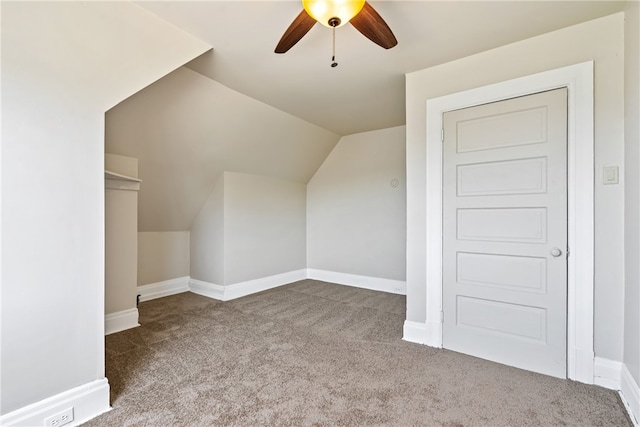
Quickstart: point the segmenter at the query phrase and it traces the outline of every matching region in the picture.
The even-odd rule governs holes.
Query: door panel
[[[458,327],[465,327],[473,329],[483,329],[489,333],[506,335],[505,339],[518,338],[526,338],[544,343],[546,335],[546,315],[545,310],[541,308],[469,297],[458,295],[456,301],[457,320]]]
[[[546,209],[538,207],[520,208],[489,208],[457,209],[457,240],[501,241],[506,242],[527,242],[546,243]]]
[[[507,289],[516,289],[520,291],[524,291],[542,293],[547,291],[547,258],[536,257],[514,256],[457,252],[457,282],[462,284],[483,286],[500,287]]]
[[[567,89],[565,88],[450,112],[444,113],[443,206],[443,344],[446,348],[529,370],[566,378],[566,329],[567,267],[565,254],[567,243],[567,124]]]
[[[527,109],[521,111],[499,112],[495,114],[486,114],[481,117],[475,117],[457,122],[457,152],[464,152],[509,147],[546,142],[546,122],[547,112],[545,106]]]
[[[518,160],[498,161],[461,165],[457,166],[457,193],[458,197],[473,196],[542,193],[546,192],[546,157]],[[509,180],[504,180],[503,176],[509,176],[514,178]]]

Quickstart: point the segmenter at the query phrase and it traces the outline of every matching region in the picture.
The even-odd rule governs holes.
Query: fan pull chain
[[[335,34],[336,28],[334,25],[332,28],[333,35],[332,52],[332,60],[331,67],[333,68],[337,66],[338,64],[339,63],[335,62]]]

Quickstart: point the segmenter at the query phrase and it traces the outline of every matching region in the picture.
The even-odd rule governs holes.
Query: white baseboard
[[[194,293],[223,301],[227,301],[260,292],[297,281],[306,279],[306,269],[298,270],[262,278],[223,286],[195,279],[189,279],[189,290]]]
[[[628,411],[632,421],[636,427],[640,426],[640,389],[639,384],[635,380],[629,371],[626,365],[622,365],[620,380],[620,394],[623,402]]]
[[[397,294],[406,295],[406,281],[401,281],[367,276],[363,276],[329,271],[313,269],[307,269],[307,278],[310,279],[351,286],[373,290]]]
[[[67,426],[77,426],[111,409],[109,403],[109,385],[106,378],[79,386],[6,414],[0,417],[0,426],[44,426],[45,419],[69,408],[73,408],[74,421]]]
[[[318,280],[373,290],[406,295],[406,282],[394,280],[312,269],[301,269],[280,274],[228,285],[220,285],[192,278],[186,277],[165,282],[143,286],[138,288],[142,301],[181,292],[190,291],[197,294],[222,301],[227,301],[260,292],[297,281],[308,279]],[[139,291],[143,288],[149,289],[148,294],[144,294]],[[168,286],[174,286],[170,290]]]
[[[140,326],[138,322],[139,314],[137,308],[134,308],[105,315],[105,335],[107,335]]]
[[[140,295],[140,301],[142,302],[189,291],[189,285],[190,277],[188,276],[182,277],[140,286],[137,287],[137,294]]]
[[[194,293],[200,295],[204,296],[218,300],[224,301],[224,286],[211,283],[191,278],[189,281],[189,290]]]
[[[403,328],[403,340],[414,343],[421,344],[426,344],[427,328],[425,323],[416,322],[407,320],[405,320]]]
[[[428,321],[424,323],[405,320],[403,328],[403,340],[436,348],[442,348],[442,332],[441,323],[430,322]]]
[[[227,301],[267,290],[287,284],[306,279],[307,277],[307,273],[306,269],[302,269],[280,274],[233,284],[224,286],[224,301]]]
[[[593,383],[606,388],[614,390],[620,390],[620,386],[622,363],[620,362],[598,357],[595,357],[594,362],[594,378]]]
[[[613,390],[619,391],[620,396],[635,426],[639,426],[640,418],[640,388],[624,363],[607,359],[596,357],[594,360],[594,384]]]

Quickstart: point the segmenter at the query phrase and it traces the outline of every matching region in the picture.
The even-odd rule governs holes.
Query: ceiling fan
[[[284,33],[275,49],[275,53],[283,54],[290,49],[318,22],[334,30],[334,51],[335,49],[335,28],[341,27],[349,22],[361,33],[370,40],[385,49],[389,49],[397,45],[397,40],[388,25],[370,4],[364,0],[302,0],[303,10],[294,20]],[[337,65],[334,60],[333,67]]]

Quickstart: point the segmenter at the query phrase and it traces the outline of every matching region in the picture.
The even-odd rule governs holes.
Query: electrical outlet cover
[[[73,406],[69,408],[64,410],[60,412],[45,419],[45,424],[44,422],[45,427],[58,427],[66,425],[74,420]]]

